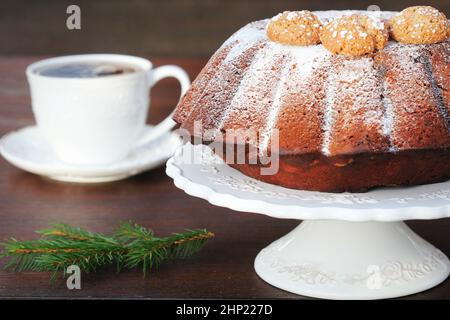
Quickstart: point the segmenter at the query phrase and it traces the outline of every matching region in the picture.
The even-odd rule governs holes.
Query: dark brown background
[[[87,0],[83,1],[69,0],[1,0],[0,5],[0,54],[66,54],[86,52],[114,52],[158,56],[184,57],[189,56],[208,56],[232,33],[249,21],[270,17],[284,10],[308,9],[313,10],[340,9],[365,9],[372,4],[378,5],[383,10],[401,10],[408,6],[420,4],[432,5],[449,15],[450,9],[450,1],[362,0],[329,1],[321,0],[308,1],[302,0],[267,1],[259,0],[162,0],[154,1],[136,0]],[[82,17],[82,30],[72,31],[66,28],[66,9],[69,4],[77,4],[81,7]]]

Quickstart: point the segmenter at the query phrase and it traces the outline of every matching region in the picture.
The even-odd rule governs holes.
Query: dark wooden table
[[[230,210],[213,206],[203,200],[191,197],[175,187],[162,167],[120,182],[95,185],[79,185],[54,182],[19,170],[0,158],[0,240],[13,236],[20,239],[36,238],[35,230],[45,228],[49,222],[62,222],[103,232],[111,231],[121,220],[133,220],[163,235],[189,228],[206,228],[217,234],[198,255],[188,260],[168,262],[144,279],[140,271],[125,271],[119,274],[112,269],[82,276],[82,289],[69,291],[62,279],[50,284],[48,273],[16,273],[0,270],[0,297],[10,298],[23,297],[63,297],[166,298],[304,298],[272,287],[257,277],[253,267],[254,257],[262,248],[294,228],[300,222],[292,220],[280,220],[249,213],[237,213]],[[33,123],[27,84],[24,73],[25,66],[42,57],[2,57],[0,61],[0,135]],[[411,221],[408,225],[450,256],[450,218],[433,221]],[[163,80],[152,92],[151,122],[156,122],[168,114],[176,102],[179,88],[175,80]],[[171,63],[180,65],[194,77],[200,70],[206,61],[202,59],[154,59],[156,65]],[[415,299],[450,299],[450,280],[431,290],[407,298]]]

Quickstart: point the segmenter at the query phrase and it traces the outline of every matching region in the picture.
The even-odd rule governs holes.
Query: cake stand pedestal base
[[[255,268],[258,275],[269,284],[294,293],[306,296],[331,299],[378,299],[399,297],[420,292],[433,287],[444,281],[450,275],[450,261],[442,252],[416,234],[403,222],[354,222],[327,220],[312,220],[303,222],[287,235],[274,242],[259,253],[255,261]]]
[[[166,173],[174,179],[174,184],[190,195],[205,199],[212,204],[239,211],[259,213],[278,218],[303,220],[300,226],[259,253],[255,262],[255,268],[258,275],[268,283],[285,290],[306,296],[334,299],[377,299],[399,297],[424,291],[444,281],[450,273],[450,262],[443,253],[414,233],[403,221],[411,219],[435,219],[450,217],[450,180],[440,183],[400,188],[379,188],[363,193],[327,193],[290,189],[265,183],[248,177],[227,165],[206,146],[186,143],[167,163]]]

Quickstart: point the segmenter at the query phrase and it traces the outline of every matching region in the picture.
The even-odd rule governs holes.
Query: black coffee
[[[125,74],[135,72],[139,70],[132,66],[120,64],[105,62],[90,62],[88,63],[77,63],[57,64],[50,66],[40,68],[42,69],[37,69],[36,73],[40,75],[52,77],[71,78],[91,78],[108,76],[115,75]]]

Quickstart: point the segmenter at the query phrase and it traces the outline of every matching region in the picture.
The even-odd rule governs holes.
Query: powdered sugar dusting
[[[279,110],[281,106],[281,99],[283,94],[284,94],[287,77],[289,71],[291,67],[290,63],[293,58],[289,55],[282,69],[278,83],[274,92],[273,101],[269,113],[266,126],[264,130],[261,134],[262,134],[262,138],[260,144],[260,149],[259,147],[261,153],[265,152],[267,149],[271,135],[272,130],[275,122],[278,115]]]
[[[262,133],[263,138],[260,145],[260,150],[262,151],[266,150],[269,144],[271,133],[277,122],[278,117],[283,101],[284,96],[287,92],[287,83],[297,83],[299,87],[302,83],[306,83],[313,72],[318,67],[332,54],[322,46],[287,46],[275,43],[272,43],[272,49],[276,52],[285,53],[287,57],[284,63],[277,86],[274,93],[272,105],[271,105],[266,127]],[[295,68],[295,72],[291,72],[293,68]]]
[[[441,89],[435,87],[436,83],[429,64],[429,54],[430,46],[424,45],[411,45],[399,43],[392,41],[383,49],[390,59],[387,66],[389,72],[386,91],[389,95],[393,110],[392,114],[391,135],[392,146],[397,150],[402,150],[414,148],[428,148],[433,147],[437,148],[449,143],[442,138],[446,136],[450,138],[449,132],[445,125],[445,116],[442,111]],[[411,128],[415,129],[415,135],[411,136]],[[444,67],[437,64],[436,68]]]
[[[279,71],[274,70],[274,66],[278,64],[283,65],[285,54],[276,43],[268,42],[265,46],[258,51],[244,76],[236,93],[223,114],[219,128],[225,128],[229,129],[229,126],[233,127],[236,122],[243,123],[253,124],[258,121],[265,121],[269,112],[267,106],[270,106],[273,100],[274,90],[274,83],[277,83]],[[252,140],[248,142],[256,145],[255,137],[248,137]],[[263,87],[268,90],[258,90]]]
[[[367,13],[366,15],[370,20],[374,28],[378,30],[383,30],[385,29],[385,25],[384,21],[387,20],[395,14],[393,12],[392,15],[388,16],[387,16],[385,12],[379,11],[367,11]]]
[[[414,46],[402,44],[391,40],[385,48],[385,49],[391,53],[399,63],[395,66],[401,69],[403,76],[412,79],[420,70],[411,64],[411,58],[413,59],[418,58],[423,47],[422,45],[414,45]],[[394,125],[396,121],[394,110],[394,104],[389,95],[391,91],[386,81],[383,84],[383,89],[385,93],[384,98],[385,107],[386,111],[383,120],[385,134],[389,136],[391,141],[391,146],[390,150],[394,152],[398,150],[398,146],[394,142],[396,139],[396,133],[394,129]]]
[[[272,21],[277,21],[282,17],[283,13],[278,13],[278,14],[270,19]]]
[[[349,16],[355,14],[359,14],[364,15],[370,18],[374,25],[381,29],[382,26],[382,22],[389,19],[394,16],[398,12],[388,11],[375,11],[353,10],[344,10],[340,11],[336,10],[330,10],[328,11],[315,11],[314,13],[319,19],[324,24],[334,19],[345,16]]]
[[[325,106],[323,122],[322,127],[323,134],[322,151],[323,154],[329,156],[330,152],[329,148],[331,139],[331,133],[334,120],[334,105],[336,94],[336,88],[335,84],[337,77],[332,65],[330,63],[328,77],[325,84],[326,91],[325,100]]]
[[[362,132],[371,135],[368,139],[356,137],[354,143],[367,144],[375,150],[387,150],[387,140],[392,140],[396,133],[397,107],[400,106],[408,111],[408,103],[399,99],[407,99],[405,94],[397,93],[391,96],[391,92],[401,85],[387,83],[389,79],[383,81],[372,56],[350,57],[333,55],[321,45],[307,46],[289,46],[270,41],[267,37],[265,29],[269,20],[262,20],[249,24],[234,34],[222,47],[224,60],[212,66],[215,70],[204,93],[198,93],[197,103],[204,106],[202,113],[209,115],[208,123],[212,123],[219,133],[221,129],[236,128],[262,128],[259,150],[263,151],[269,146],[272,129],[276,127],[282,108],[289,108],[297,102],[289,103],[289,99],[296,98],[303,102],[302,96],[309,94],[310,79],[318,79],[318,87],[325,87],[315,96],[311,96],[311,101],[319,101],[322,109],[313,111],[319,113],[318,120],[322,119],[322,145],[317,141],[324,155],[334,155],[336,151],[336,139],[346,139],[338,131],[346,126],[359,126]],[[386,65],[387,69],[398,68],[404,78],[424,80],[416,74],[422,72],[420,62],[413,62],[414,57],[420,58],[425,45],[404,45],[392,41],[381,51],[388,51],[388,58],[395,54],[397,66]],[[338,17],[357,13],[367,15],[377,28],[387,19],[393,16],[395,12],[353,11],[314,12],[324,22]],[[349,37],[349,32],[336,32],[336,37]],[[397,147],[392,142],[390,151],[397,151]],[[283,116],[289,117],[295,113],[283,112]],[[299,145],[305,146],[308,142],[301,141]],[[321,73],[313,73],[320,66]],[[308,107],[317,105],[308,101]],[[383,148],[376,148],[384,142]],[[312,76],[319,74],[318,78]]]
[[[250,23],[244,27],[239,30],[228,39],[222,46],[222,48],[232,43],[234,43],[230,51],[224,61],[224,63],[228,63],[233,60],[243,52],[249,48],[255,45],[260,42],[268,41],[265,29],[268,19],[264,20]]]
[[[439,17],[440,15],[440,11],[432,7],[428,6],[421,6],[416,9],[419,14],[431,17]]]
[[[300,47],[290,47],[289,49],[290,55],[294,57],[294,60],[297,65],[297,69],[300,75],[304,78],[310,75],[317,66],[322,63],[332,54],[321,45],[314,45],[316,46]]]
[[[382,118],[382,126],[383,134],[388,137],[389,137],[390,143],[390,151],[393,152],[397,150],[397,148],[396,147],[392,145],[391,138],[393,130],[393,126],[394,120],[393,122],[394,112],[394,107],[390,98],[387,93],[388,93],[388,89],[386,81],[384,79],[383,84],[383,90],[384,94],[382,100],[384,107],[385,110],[384,115]]]
[[[332,63],[333,67],[330,71],[326,85],[326,99],[325,116],[323,124],[324,138],[322,152],[326,155],[334,155],[336,151],[351,146],[364,150],[383,149],[388,148],[383,130],[384,107],[381,100],[382,90],[380,83],[380,75],[371,57],[352,58],[348,57],[336,57]],[[361,135],[354,135],[358,132],[365,132]]]
[[[259,49],[237,90],[225,111],[224,111],[217,128],[223,128],[229,119],[231,112],[240,106],[246,105],[249,110],[241,111],[240,116],[244,116],[248,113],[256,113],[268,111],[266,128],[261,132],[262,140],[260,145],[260,149],[267,147],[270,137],[270,133],[277,119],[279,108],[287,81],[298,81],[298,79],[287,79],[287,75],[294,63],[296,66],[296,73],[299,79],[305,79],[312,73],[314,68],[328,58],[332,54],[321,45],[307,46],[288,46],[273,42],[266,39],[266,41],[260,41],[266,34],[260,23],[246,26],[244,31],[237,33],[233,36],[234,41],[239,40],[236,45],[239,49],[232,48],[223,63],[229,64],[239,57],[239,51],[248,46],[253,40],[253,47],[256,42],[260,42],[264,47]],[[270,76],[265,74],[266,70],[273,62],[277,58],[284,57],[283,63],[279,71],[281,77],[271,95],[266,97],[267,101],[255,100],[252,89],[267,86],[266,82]],[[249,33],[253,35],[244,41],[238,37],[246,37]],[[256,107],[256,105],[267,106],[261,110]],[[262,22],[266,23],[269,21],[265,20]]]
[[[379,87],[379,78],[374,66],[374,62],[372,58],[364,57],[360,59],[354,59],[343,62],[343,70],[338,74],[337,81],[334,85],[339,87],[339,90],[346,94],[350,94],[353,100],[351,105],[355,112],[362,111],[362,119],[365,125],[379,124],[382,117],[382,111],[380,98],[381,96],[381,91]],[[348,117],[345,113],[342,117]]]
[[[291,13],[290,11],[287,15],[287,20],[290,20],[291,21],[299,17],[300,16],[297,12],[293,11]]]

